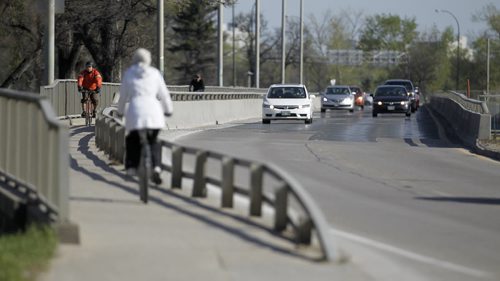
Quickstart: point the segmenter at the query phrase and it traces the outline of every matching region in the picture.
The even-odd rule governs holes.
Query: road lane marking
[[[425,256],[412,252],[390,245],[386,244],[364,237],[355,234],[342,231],[335,229],[330,229],[331,233],[340,237],[388,252],[414,260],[423,263],[438,267],[471,276],[478,278],[482,278],[491,277],[489,273],[482,271],[459,265],[449,262]]]

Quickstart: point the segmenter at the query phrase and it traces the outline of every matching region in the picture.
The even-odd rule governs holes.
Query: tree
[[[206,1],[200,0],[189,0],[183,8],[174,16],[172,28],[174,32],[172,40],[168,50],[176,55],[179,59],[173,68],[180,72],[177,82],[182,84],[188,82],[193,74],[200,72],[204,74],[206,81],[215,81],[214,69],[214,65],[216,58],[216,32],[214,18],[216,9],[213,5],[209,5]]]
[[[242,45],[242,53],[244,53],[244,63],[247,65],[239,75],[246,77],[249,71],[255,73],[256,58],[255,53],[256,42],[255,21],[255,10],[254,6],[249,13],[241,13],[235,17],[235,24],[234,28],[237,28],[242,35],[237,38],[237,42]],[[261,32],[260,65],[262,69],[271,60],[276,60],[270,56],[270,55],[277,45],[280,39],[273,37],[267,29],[268,24],[263,15],[261,15],[260,34]],[[255,76],[253,76],[252,85],[255,85]]]
[[[23,1],[19,0],[9,0],[0,4],[0,34],[2,38],[0,45],[0,57],[4,63],[2,68],[3,73],[0,73],[0,87],[9,88],[15,86],[20,89],[26,89],[38,87],[37,79],[32,79],[40,73],[37,69],[39,59],[42,49],[42,43],[43,27],[35,7],[37,6],[34,0]]]
[[[398,16],[389,14],[390,15],[383,14],[367,17],[364,27],[361,32],[361,37],[358,46],[358,48],[365,51],[382,50],[387,50],[404,51],[414,40],[417,36],[415,18],[409,19],[408,18],[402,19]]]
[[[136,34],[128,32],[131,28],[139,25],[138,17],[144,14],[151,15],[155,12],[151,1],[133,0],[123,1],[101,0],[93,1],[90,5],[88,1],[80,0],[67,1],[65,14],[62,18],[63,22],[67,22],[69,26],[64,27],[71,29],[73,34],[68,35],[68,31],[63,28],[58,35],[63,40],[58,40],[59,53],[63,56],[63,61],[71,67],[75,64],[75,54],[78,54],[82,43],[89,52],[103,76],[103,81],[114,82],[119,81],[121,70],[121,60],[133,50],[138,47],[136,42],[140,42],[140,38],[135,38]],[[65,46],[68,43],[63,38],[70,38],[73,43]]]
[[[427,32],[423,32],[408,49],[405,55],[406,62],[391,70],[391,77],[407,77],[412,80],[415,84],[421,88],[422,92],[432,91],[441,88],[449,78],[450,70],[450,61],[447,54],[449,44],[454,36],[450,28],[442,34],[435,28]]]

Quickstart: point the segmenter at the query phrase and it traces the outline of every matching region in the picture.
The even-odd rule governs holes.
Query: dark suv
[[[410,94],[404,86],[398,85],[382,85],[377,87],[373,95],[373,99],[372,116],[376,118],[379,113],[404,113],[407,117],[411,116],[411,101]]]
[[[385,81],[384,85],[400,85],[405,87],[410,94],[411,104],[411,111],[412,113],[418,110],[419,104],[419,95],[415,90],[415,88],[411,80],[403,79],[392,79]]]

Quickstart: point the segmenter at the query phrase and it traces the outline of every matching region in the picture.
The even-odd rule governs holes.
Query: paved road
[[[304,185],[318,203],[333,227],[332,234],[346,243],[376,249],[393,257],[431,280],[500,280],[500,274],[500,173],[500,163],[475,155],[440,138],[439,128],[424,107],[409,119],[401,115],[381,115],[377,118],[372,118],[369,109],[352,113],[338,112],[316,113],[314,123],[308,126],[301,122],[287,121],[274,122],[267,126],[258,122],[202,132],[182,138],[182,143],[215,150],[252,159],[274,162],[289,171]]]

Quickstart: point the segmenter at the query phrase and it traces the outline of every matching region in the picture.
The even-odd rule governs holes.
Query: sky
[[[472,21],[472,15],[476,14],[484,8],[487,4],[491,3],[495,4],[498,9],[500,9],[500,0],[349,0],[345,1],[333,0],[303,0],[305,23],[312,14],[318,19],[322,19],[325,13],[329,8],[334,15],[343,11],[360,12],[365,16],[383,13],[397,15],[401,17],[415,17],[418,31],[422,31],[429,30],[434,24],[441,31],[448,27],[452,27],[456,34],[457,28],[457,23],[451,15],[444,13],[436,13],[435,10],[445,9],[454,14],[458,21],[461,35],[469,36],[469,40],[477,36],[487,29],[486,23],[482,22],[480,23]],[[260,0],[261,12],[269,23],[269,27],[278,28],[281,24],[281,18],[282,0]],[[286,11],[288,16],[300,16],[300,0],[286,0]],[[256,0],[238,0],[234,10],[236,14],[249,12],[254,4]],[[231,22],[232,8],[226,8],[224,12],[225,22]]]

